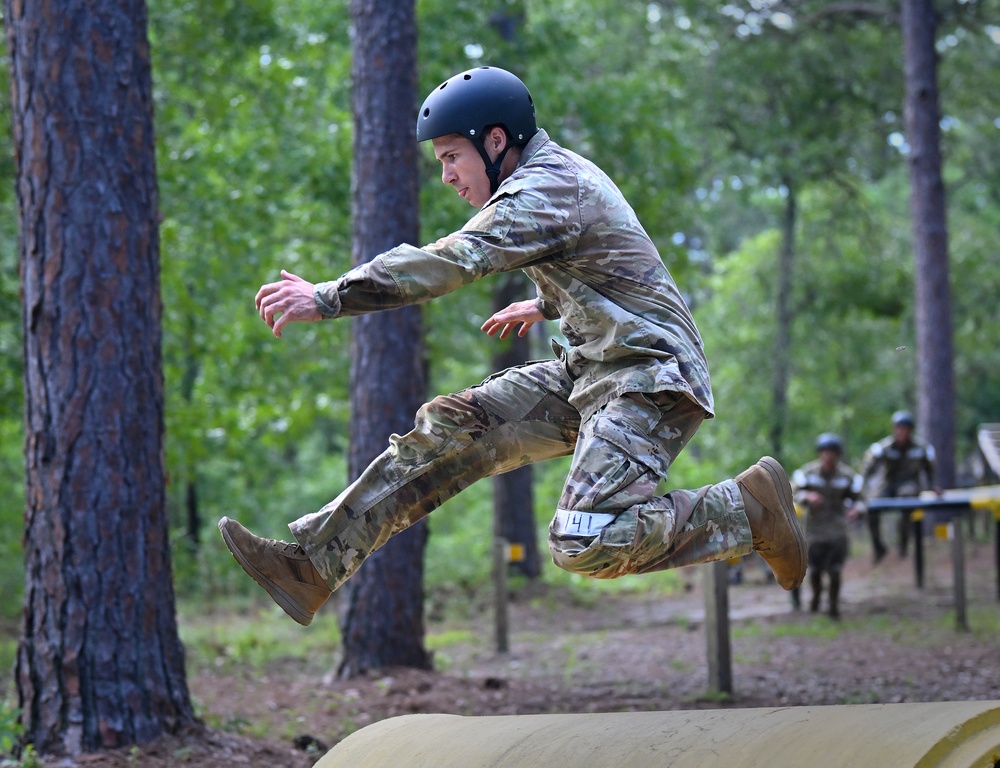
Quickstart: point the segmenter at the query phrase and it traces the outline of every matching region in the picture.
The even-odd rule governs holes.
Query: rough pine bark
[[[362,263],[401,242],[419,242],[417,154],[415,131],[417,83],[415,6],[412,0],[352,0],[354,151],[353,184],[353,262]],[[395,537],[372,556],[348,584],[349,603],[344,623],[341,675],[347,677],[388,666],[430,668],[430,656],[424,648],[423,596],[423,554],[428,533],[424,520]],[[414,415],[424,399],[425,387],[421,312],[413,306],[352,319],[351,364],[351,441],[348,470],[353,479],[386,447],[391,433],[405,433],[412,430]]]
[[[6,0],[4,9],[10,60],[23,305],[26,482],[24,610],[16,664],[18,699],[25,737],[39,752],[71,754],[147,741],[194,720],[176,622],[164,492],[163,419],[156,177],[147,18],[143,0],[68,2]]]
[[[915,302],[917,357],[918,425],[923,436],[935,447],[937,454],[937,481],[944,487],[955,486],[955,467],[953,342],[951,310],[947,222],[940,142],[940,112],[937,83],[937,56],[935,42],[936,19],[932,0],[903,0],[902,10],[905,80],[905,124],[909,149],[910,203],[915,261]]]

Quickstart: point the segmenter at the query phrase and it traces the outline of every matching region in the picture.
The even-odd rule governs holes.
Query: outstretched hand
[[[516,334],[520,337],[525,336],[532,325],[545,319],[533,299],[514,303],[493,315],[482,325],[481,330],[491,337],[499,333],[499,339],[506,339],[510,334],[516,325],[521,325]]]
[[[289,322],[315,322],[322,319],[314,299],[314,284],[285,270],[281,270],[282,281],[262,285],[255,297],[255,305],[261,317],[272,330],[275,337],[280,338],[283,326]]]

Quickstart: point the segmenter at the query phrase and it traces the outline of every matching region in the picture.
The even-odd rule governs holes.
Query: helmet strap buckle
[[[484,136],[476,145],[479,152],[484,161],[486,168],[486,173],[490,181],[490,191],[491,195],[496,192],[499,186],[499,178],[503,161],[507,153],[510,149],[512,145],[509,139],[503,150],[501,150],[495,160],[491,160],[485,148],[485,143],[489,133],[484,131]]]

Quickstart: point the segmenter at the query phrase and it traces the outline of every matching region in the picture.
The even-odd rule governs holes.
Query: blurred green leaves
[[[757,457],[765,443],[779,218],[789,182],[799,204],[788,435],[789,454],[806,460],[816,432],[843,431],[851,457],[885,431],[887,413],[912,399],[915,348],[912,339],[912,278],[898,29],[892,8],[861,14],[834,13],[836,4],[810,0],[795,5],[734,1],[721,6],[696,2],[624,4],[601,0],[419,0],[421,87],[425,93],[455,72],[489,62],[522,75],[535,98],[539,122],[559,142],[592,158],[621,186],[692,305],[712,363],[719,417],[703,426],[670,484],[716,480]],[[175,542],[182,540],[189,487],[194,487],[207,536],[218,515],[236,515],[265,534],[282,538],[286,521],[328,502],[344,486],[350,323],[295,325],[278,341],[255,313],[253,294],[284,267],[313,281],[334,278],[349,267],[351,184],[350,16],[347,2],[261,0],[154,1],[150,6],[160,205],[168,491]],[[1000,2],[944,4],[939,45],[949,206],[960,443],[967,448],[975,423],[1000,419],[1000,349],[992,315],[1000,284],[994,245],[1000,225],[1000,92],[993,81],[1000,61],[995,22]],[[8,502],[0,511],[3,583],[19,584],[23,468],[18,257],[9,89],[2,89],[0,104],[0,299],[9,310],[0,317],[0,471]],[[489,371],[490,342],[477,330],[489,309],[489,280],[427,307],[428,357],[432,394],[478,383]],[[476,515],[431,523],[428,578],[470,583],[490,570],[481,553],[488,526],[488,493],[461,497]],[[473,210],[441,186],[437,165],[426,151],[422,154],[421,227],[426,242],[462,226]],[[179,547],[178,577],[187,589],[231,588],[216,572],[229,564],[212,545],[199,557]],[[542,474],[538,515],[553,505],[560,483],[557,472]],[[0,614],[17,615],[17,596],[9,593]]]

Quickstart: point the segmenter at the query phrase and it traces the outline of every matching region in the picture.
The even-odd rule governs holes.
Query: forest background
[[[795,467],[811,458],[816,433],[839,431],[855,464],[866,446],[888,432],[891,411],[916,405],[913,266],[903,110],[902,51],[897,13],[893,4],[775,3],[470,2],[419,2],[421,94],[461,69],[487,63],[511,68],[531,86],[541,124],[557,141],[593,159],[620,184],[690,302],[708,348],[718,409],[674,468],[670,483],[690,487],[731,475],[767,452]],[[233,565],[213,527],[220,515],[234,516],[261,534],[287,539],[286,522],[336,496],[347,480],[349,332],[346,322],[300,326],[276,342],[253,310],[253,293],[284,267],[311,279],[330,279],[350,267],[351,146],[349,9],[344,2],[213,1],[149,4],[160,194],[167,486],[177,596],[182,603],[251,594],[254,586]],[[1000,353],[994,315],[1000,280],[995,247],[1000,224],[1000,3],[987,1],[939,4],[938,54],[951,258],[958,463],[963,479],[975,475],[975,426],[1000,419]],[[16,625],[21,606],[24,471],[21,326],[11,138],[0,131],[0,296],[8,310],[0,318],[0,477],[6,501],[0,509],[0,619]],[[424,308],[429,392],[455,391],[490,374],[493,345],[477,330],[492,304],[489,280]],[[433,515],[426,559],[427,589],[483,586],[490,574],[491,495],[485,483]],[[441,187],[435,163],[422,154],[421,239],[430,242],[468,219],[468,207]],[[566,472],[563,462],[552,462],[536,475],[536,518],[544,527]],[[776,408],[774,369],[787,365],[787,402]],[[534,357],[547,356],[547,340],[558,328],[548,324],[532,337]],[[778,333],[779,305],[791,312],[788,338]],[[12,666],[14,640],[0,648],[0,664]],[[1,94],[0,119],[10,125],[8,96]]]

